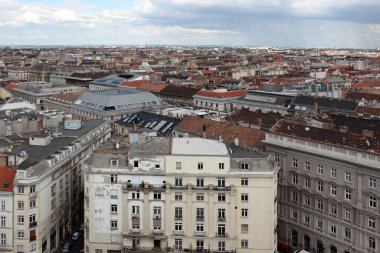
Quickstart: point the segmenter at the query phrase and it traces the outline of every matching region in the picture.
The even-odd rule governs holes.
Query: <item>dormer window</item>
[[[111,159],[111,167],[117,167],[118,165],[118,160],[116,159]]]
[[[243,170],[248,170],[249,168],[249,164],[247,162],[244,162],[240,163],[240,169]]]

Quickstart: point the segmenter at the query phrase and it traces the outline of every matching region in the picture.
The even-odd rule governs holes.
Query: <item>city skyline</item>
[[[337,1],[288,1],[274,0],[263,2],[255,0],[238,0],[233,2],[221,0],[159,0],[125,1],[119,0],[97,1],[57,1],[37,0],[33,1],[13,0],[0,0],[0,30],[2,37],[0,44],[5,45],[170,45],[208,45],[253,46],[306,47],[368,48],[377,49],[380,45],[380,19],[377,14],[380,10],[380,3],[373,0],[361,1],[353,0],[343,2]]]

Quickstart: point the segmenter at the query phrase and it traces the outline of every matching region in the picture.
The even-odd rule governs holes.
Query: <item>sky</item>
[[[365,48],[380,49],[380,0],[374,0],[138,0],[0,0],[0,45],[206,45],[251,46],[308,47]]]

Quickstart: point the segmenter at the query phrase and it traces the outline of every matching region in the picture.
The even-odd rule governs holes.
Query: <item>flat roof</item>
[[[171,154],[176,155],[193,155],[216,156],[228,156],[229,153],[225,144],[218,141],[208,139],[198,138],[173,138],[172,143]]]

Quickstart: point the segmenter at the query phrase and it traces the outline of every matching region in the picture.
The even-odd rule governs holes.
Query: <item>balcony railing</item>
[[[214,190],[219,191],[230,191],[231,189],[231,187],[229,186],[214,186]]]
[[[29,228],[32,228],[37,226],[37,221],[33,221],[35,222],[30,222],[29,224]]]
[[[224,238],[228,238],[228,236],[229,238],[228,233],[217,233],[219,232],[215,233],[215,237]]]
[[[186,188],[186,186],[184,185],[171,185],[171,187],[169,188],[176,189],[180,189],[185,190]]]
[[[204,216],[196,216],[196,221],[204,221]]]
[[[132,219],[139,219],[140,218],[140,214],[138,213],[132,213]]]
[[[154,215],[153,218],[153,220],[161,220],[161,215]]]
[[[173,235],[176,236],[183,236],[184,235],[184,231],[173,231]]]
[[[221,217],[223,216],[219,217],[218,216],[218,221],[226,221],[226,217]]]
[[[152,234],[155,235],[163,235],[164,233],[162,229],[154,229],[153,231],[152,229]]]
[[[182,215],[175,215],[175,220],[182,220]]]
[[[205,237],[206,236],[206,232],[204,231],[195,231],[194,234],[195,237]]]
[[[141,229],[130,229],[130,233],[133,234],[140,234],[141,233]]]
[[[29,194],[29,197],[32,198],[36,198],[37,196],[37,192],[33,192]]]

